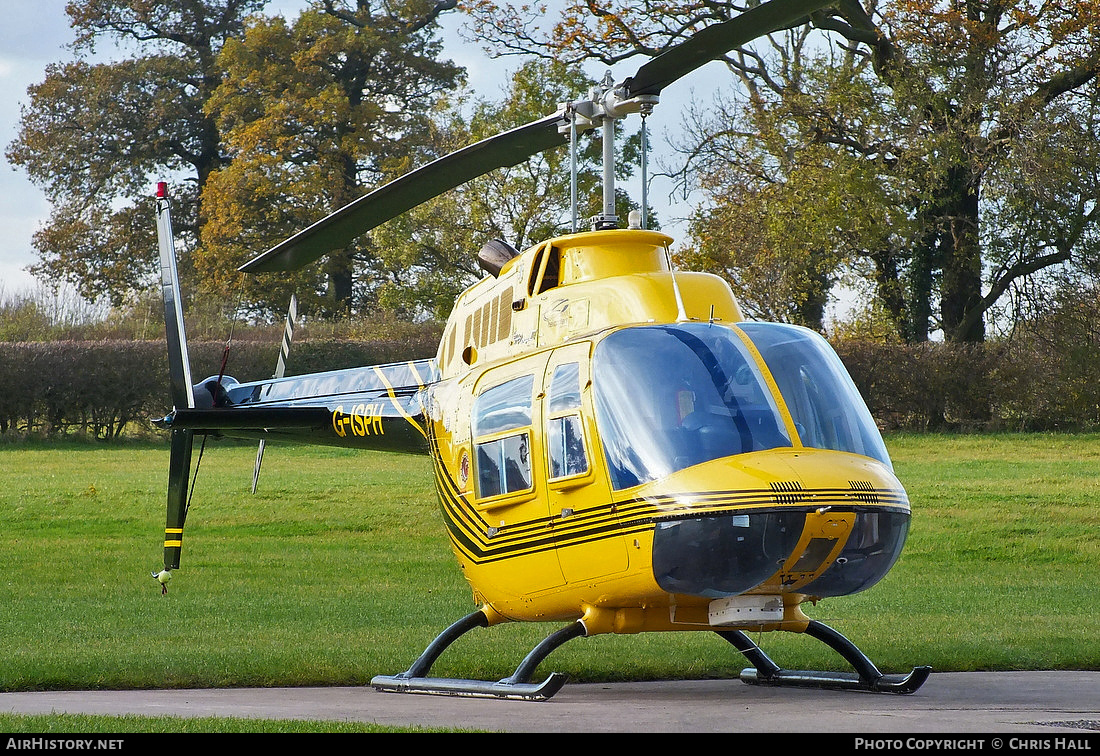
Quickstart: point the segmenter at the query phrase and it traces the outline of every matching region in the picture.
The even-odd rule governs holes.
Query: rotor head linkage
[[[616,85],[609,70],[600,85],[591,89],[588,98],[563,105],[560,111],[571,115],[559,128],[560,133],[579,132],[598,127],[602,128],[603,152],[603,201],[601,214],[591,220],[593,229],[617,228],[618,219],[615,209],[615,161],[614,122],[632,114],[649,115],[660,100],[658,94],[644,94],[631,97],[624,83]]]
[[[587,98],[562,105],[559,112],[573,111],[577,130],[582,131],[595,128],[608,119],[617,120],[636,113],[650,114],[659,101],[659,94],[643,94],[631,96],[624,83],[615,84],[608,70],[600,85],[591,89]],[[560,133],[567,134],[570,127],[567,120],[559,128]]]

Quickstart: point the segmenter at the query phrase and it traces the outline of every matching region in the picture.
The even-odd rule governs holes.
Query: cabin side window
[[[533,391],[534,377],[529,375],[513,379],[488,389],[479,395],[475,402],[472,423],[476,462],[477,497],[481,499],[532,490],[532,477],[530,453]]]
[[[552,375],[548,400],[547,440],[550,480],[580,476],[588,472],[589,467],[584,441],[583,427],[580,415],[581,399],[579,364],[574,362],[556,366]]]

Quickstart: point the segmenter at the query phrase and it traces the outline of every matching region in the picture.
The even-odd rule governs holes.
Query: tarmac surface
[[[194,717],[205,716],[371,722],[391,726],[414,726],[498,732],[551,733],[847,733],[869,737],[879,734],[976,733],[1033,733],[1025,739],[1004,740],[1026,750],[1029,742],[1060,742],[1070,749],[1100,751],[1100,672],[974,672],[966,673],[934,673],[920,690],[908,695],[766,687],[730,680],[581,684],[568,684],[550,700],[537,702],[385,692],[366,687],[0,693],[0,711],[10,713],[70,713]]]

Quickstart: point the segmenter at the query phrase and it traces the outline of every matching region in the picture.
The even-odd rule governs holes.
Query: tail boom
[[[225,381],[218,390],[204,389],[214,378],[200,384],[197,395],[216,395],[220,399],[209,407],[177,409],[156,424],[161,428],[240,438],[281,439],[324,445],[393,451],[424,452],[428,449],[423,403],[434,369],[432,360],[359,368],[242,384]]]

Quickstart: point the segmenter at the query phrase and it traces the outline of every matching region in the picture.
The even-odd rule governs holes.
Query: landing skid
[[[553,673],[540,683],[532,683],[530,680],[540,662],[555,649],[569,640],[587,634],[581,622],[576,622],[550,635],[529,653],[511,676],[496,682],[463,679],[435,678],[427,676],[431,667],[443,651],[464,634],[475,628],[488,626],[488,619],[482,611],[475,611],[452,625],[437,637],[407,671],[393,676],[375,676],[370,684],[379,691],[530,700],[547,700],[559,691],[566,681],[566,675]]]
[[[474,629],[488,627],[488,617],[480,610],[471,613],[450,626],[435,639],[407,671],[393,676],[375,676],[370,683],[378,691],[541,701],[549,699],[559,691],[567,680],[565,674],[553,673],[540,683],[532,683],[531,679],[538,665],[554,650],[569,640],[587,635],[584,625],[577,621],[548,636],[527,655],[512,675],[496,682],[477,680],[429,677],[430,669],[442,653],[461,636]],[[823,623],[811,619],[804,633],[825,643],[842,655],[856,669],[855,673],[786,670],[779,667],[743,631],[715,631],[745,656],[755,667],[741,671],[740,679],[748,684],[826,689],[855,690],[901,694],[912,694],[924,684],[931,671],[931,667],[916,667],[907,675],[885,675],[848,639]]]
[[[718,631],[719,635],[736,647],[755,667],[741,671],[740,679],[749,684],[827,689],[852,690],[900,694],[911,694],[921,687],[929,676],[932,667],[916,667],[907,675],[885,675],[847,638],[823,623],[811,619],[805,633],[824,642],[843,656],[856,669],[854,673],[785,670],[781,668],[764,653],[753,641],[740,631]]]

